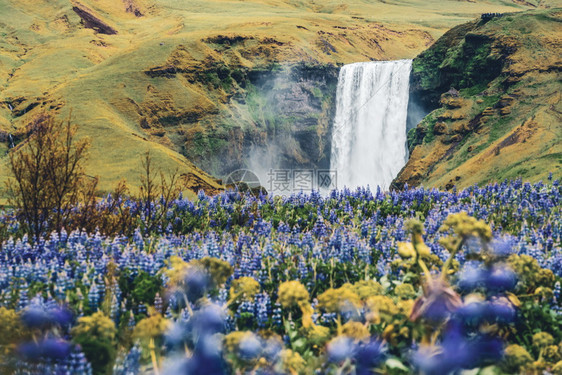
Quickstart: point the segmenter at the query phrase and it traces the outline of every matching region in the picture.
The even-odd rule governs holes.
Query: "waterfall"
[[[337,187],[355,188],[369,185],[372,190],[379,186],[383,190],[387,190],[393,180],[407,161],[408,156],[407,143],[407,113],[409,94],[409,79],[412,60],[400,60],[398,61],[357,63],[343,66],[339,75],[336,103],[336,113],[332,135],[331,170],[337,171]]]

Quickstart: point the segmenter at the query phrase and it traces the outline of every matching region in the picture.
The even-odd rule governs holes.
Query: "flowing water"
[[[378,186],[383,190],[387,190],[393,180],[408,160],[407,140],[407,114],[409,95],[409,79],[412,60],[399,60],[397,61],[357,63],[343,66],[340,72],[337,90],[336,114],[332,136],[331,169],[337,172],[337,188],[347,187],[352,188],[369,185],[372,191]]]

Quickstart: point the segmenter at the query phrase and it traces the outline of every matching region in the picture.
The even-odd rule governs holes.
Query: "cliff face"
[[[155,140],[174,147],[197,165],[216,176],[224,176],[237,169],[250,167],[309,168],[329,166],[330,140],[330,131],[334,108],[333,103],[337,84],[338,68],[330,64],[287,64],[269,63],[250,68],[227,61],[212,64],[205,69],[191,71],[178,68],[182,61],[176,60],[164,69],[159,67],[149,69],[144,73],[169,83],[181,81],[198,86],[206,92],[205,96],[215,98],[209,107],[201,106],[183,114],[176,110],[160,108],[157,101],[147,104],[149,116],[141,116],[140,121],[146,134],[159,136]]]
[[[186,133],[185,154],[204,169],[218,176],[223,176],[238,168],[302,168],[329,167],[331,129],[338,72],[338,68],[333,65],[314,65],[299,64],[287,66],[274,65],[257,70],[245,70],[238,73],[232,96],[225,105],[225,109],[208,121],[215,125],[202,128],[195,127]]]
[[[451,189],[454,185],[460,187],[518,177],[533,181],[545,179],[551,171],[557,177],[562,176],[562,125],[561,81],[562,57],[560,50],[562,43],[562,9],[509,14],[475,21],[455,27],[414,60],[411,81],[411,95],[425,106],[429,113],[418,126],[409,132],[410,159],[393,183],[395,187],[419,185]]]

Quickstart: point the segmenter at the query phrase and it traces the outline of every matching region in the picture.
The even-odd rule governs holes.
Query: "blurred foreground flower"
[[[64,359],[70,355],[72,347],[70,343],[61,339],[49,338],[36,342],[34,341],[21,344],[18,348],[18,353],[25,359],[31,361],[36,361],[41,359],[60,360]]]
[[[354,355],[356,348],[355,344],[352,338],[345,336],[340,336],[335,338],[328,343],[326,348],[327,356],[329,361],[339,363],[345,360],[350,358]]]
[[[438,375],[451,373],[461,369],[469,369],[479,367],[489,363],[493,363],[501,359],[503,352],[503,344],[501,339],[482,334],[475,335],[469,335],[456,323],[452,323],[445,329],[441,343],[438,345],[423,345],[412,355],[412,360],[417,368],[427,375]]]
[[[32,302],[21,312],[21,320],[29,329],[47,329],[56,325],[62,326],[70,324],[73,317],[71,312],[66,307],[59,305],[46,304],[43,302],[41,297],[36,297],[30,301]]]
[[[428,280],[423,286],[424,295],[416,300],[411,313],[410,318],[413,322],[421,318],[433,324],[441,324],[456,310],[462,306],[462,301],[459,295],[441,278],[436,278]]]

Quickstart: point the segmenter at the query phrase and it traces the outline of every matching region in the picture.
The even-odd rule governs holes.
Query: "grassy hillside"
[[[526,2],[496,1],[404,0],[388,1],[332,0],[320,1],[274,0],[237,1],[206,0],[183,2],[164,0],[153,1],[145,0],[0,0],[0,129],[3,139],[12,134],[22,140],[21,128],[43,109],[65,118],[72,109],[73,121],[80,126],[80,135],[92,137],[93,144],[88,173],[102,176],[101,187],[108,190],[122,177],[136,184],[140,153],[150,149],[163,169],[180,168],[183,173],[191,173],[194,181],[192,189],[204,188],[211,191],[219,187],[209,176],[194,166],[185,156],[197,156],[197,147],[205,149],[222,140],[222,147],[228,147],[235,135],[255,126],[247,106],[233,104],[234,98],[247,96],[242,77],[260,69],[270,70],[297,62],[321,66],[377,59],[411,58],[426,48],[449,28],[485,12],[517,11],[547,4],[538,0]],[[7,171],[3,163],[0,177],[5,178]],[[0,146],[3,156],[8,144],[4,142]],[[219,138],[206,137],[215,133],[222,133]],[[205,142],[195,142],[203,133]],[[221,126],[226,118],[229,127]]]
[[[437,43],[413,61],[413,90],[427,106],[434,109],[410,135],[411,158],[396,180],[396,184],[424,185],[444,188],[459,187],[519,177],[532,181],[545,180],[550,171],[557,177],[562,176],[562,120],[561,75],[562,61],[560,53],[562,29],[562,9],[547,10],[504,15],[487,21],[479,20],[456,27],[442,37]]]

